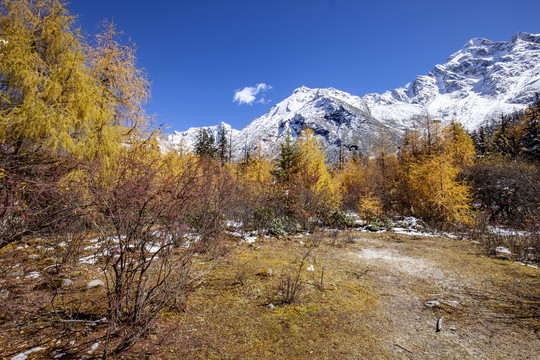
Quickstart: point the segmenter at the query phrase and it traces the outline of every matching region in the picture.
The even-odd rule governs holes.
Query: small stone
[[[7,299],[9,295],[9,291],[5,289],[1,289],[3,290],[0,290],[0,299],[5,300]]]
[[[445,318],[441,317],[440,317],[437,322],[436,325],[436,332],[440,332],[442,330],[443,320]]]
[[[103,286],[106,284],[103,281],[99,280],[93,280],[89,282],[88,282],[86,286],[86,289],[90,289],[101,286]]]
[[[426,301],[424,304],[425,306],[430,307],[440,307],[440,305],[441,305],[439,301],[435,300],[430,300],[432,301]]]
[[[73,281],[69,279],[62,279],[61,286],[61,287],[65,288],[63,287],[72,287],[73,285]]]
[[[30,254],[32,255],[28,255],[28,258],[31,260],[37,260],[41,257],[39,255],[35,254]]]
[[[7,274],[7,277],[13,277],[11,278],[19,277],[24,275],[24,272],[20,270],[18,271],[12,272]]]
[[[440,299],[438,299],[436,300],[443,304],[452,307],[460,307],[461,305],[458,301],[448,300]]]

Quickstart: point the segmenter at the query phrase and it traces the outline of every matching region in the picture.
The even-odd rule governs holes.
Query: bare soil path
[[[367,280],[378,292],[379,297],[376,312],[368,319],[370,328],[379,334],[386,350],[385,359],[390,354],[397,359],[540,359],[540,342],[538,325],[540,290],[540,270],[519,264],[479,256],[468,241],[431,237],[407,236],[392,234],[375,236],[359,234],[346,256],[364,271]]]

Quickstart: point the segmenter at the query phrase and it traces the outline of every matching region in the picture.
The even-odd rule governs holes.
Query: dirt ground
[[[484,256],[479,246],[468,240],[443,237],[352,231],[345,232],[327,231],[319,234],[281,238],[259,238],[252,244],[231,236],[229,242],[232,250],[210,274],[189,294],[184,310],[164,311],[152,331],[120,358],[186,359],[425,359],[540,359],[540,270],[523,264]],[[0,358],[7,359],[30,350],[27,358],[89,358],[89,349],[97,343],[94,358],[99,358],[103,347],[96,338],[105,332],[104,323],[89,325],[85,322],[63,322],[61,327],[49,318],[61,299],[70,313],[78,313],[82,319],[102,319],[106,314],[105,289],[85,290],[86,283],[103,275],[98,266],[80,261],[70,275],[75,285],[58,290],[35,287],[44,281],[46,262],[26,259],[16,268],[37,276],[6,277],[0,286],[8,289],[0,303]],[[287,277],[298,278],[301,292],[295,301],[285,302],[280,291]],[[205,269],[206,258],[197,256],[192,267]],[[30,254],[36,249],[22,248]],[[10,252],[3,255],[9,260]]]
[[[540,270],[511,262],[487,258],[479,255],[469,241],[430,237],[394,235],[371,236],[359,234],[344,256],[366,272],[366,278],[379,295],[376,310],[369,319],[369,327],[379,335],[387,353],[382,358],[409,359],[540,359],[540,343],[538,322],[540,305]],[[379,358],[375,355],[360,354],[360,358]]]

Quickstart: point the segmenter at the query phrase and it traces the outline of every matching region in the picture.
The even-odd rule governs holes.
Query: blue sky
[[[68,7],[71,12],[78,15],[80,24],[87,33],[94,33],[102,19],[113,20],[137,46],[139,65],[145,69],[152,84],[152,101],[147,107],[148,114],[156,114],[156,124],[165,124],[167,132],[181,131],[193,126],[215,125],[223,120],[239,130],[290,95],[294,89],[303,85],[314,88],[332,87],[360,96],[372,92],[381,92],[405,85],[420,74],[427,74],[435,64],[444,63],[449,55],[458,50],[471,38],[478,37],[505,41],[518,31],[540,33],[537,16],[540,12],[540,1],[523,0],[505,1],[435,1],[273,0],[202,0],[190,1],[153,0],[72,0]]]

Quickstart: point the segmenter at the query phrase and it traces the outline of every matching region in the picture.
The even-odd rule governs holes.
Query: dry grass
[[[258,358],[262,359],[351,358],[360,353],[383,353],[377,342],[377,334],[373,334],[363,323],[363,319],[371,315],[376,302],[376,296],[371,288],[358,280],[350,270],[350,264],[346,262],[325,263],[326,245],[313,249],[300,274],[304,287],[301,297],[297,303],[279,305],[278,289],[282,271],[289,266],[298,267],[308,249],[295,241],[268,241],[255,247],[241,246],[232,260],[225,264],[191,295],[184,314],[165,314],[159,333],[170,333],[164,341],[165,345],[159,357],[166,359],[188,358],[193,359],[241,359]],[[320,286],[320,278],[323,265],[325,269],[326,285]],[[268,272],[272,268],[272,276],[261,276],[256,274]],[[311,264],[316,271],[305,270]]]
[[[129,352],[125,358],[186,359],[356,359],[520,358],[534,358],[538,353],[539,338],[534,332],[539,332],[540,271],[531,267],[481,256],[482,249],[465,240],[400,235],[388,233],[378,234],[350,232],[339,234],[328,233],[317,236],[323,240],[312,248],[308,237],[258,241],[253,245],[230,240],[233,250],[221,265],[194,287],[183,310],[163,311],[155,329]],[[62,352],[79,359],[104,333],[106,325],[92,322],[102,317],[106,309],[104,288],[84,290],[87,281],[103,277],[98,266],[76,262],[65,265],[62,271],[74,281],[73,288],[59,288],[54,285],[64,274],[45,275],[51,254],[44,252],[38,260],[29,260],[28,255],[37,252],[34,244],[18,250],[16,245],[3,249],[0,255],[1,290],[8,289],[9,296],[0,306],[0,357],[8,358],[37,346],[48,348],[30,355],[36,358],[50,358]],[[298,270],[305,259],[299,274],[302,291],[296,302],[284,305],[278,291],[283,274],[289,269]],[[39,271],[42,275],[37,279],[6,276],[18,270]],[[209,263],[200,255],[194,263],[195,271],[206,269]],[[436,299],[460,304],[442,303],[438,307],[428,308],[423,302]],[[442,331],[434,332],[438,318],[444,318]],[[41,290],[35,290],[35,284],[50,284]],[[68,318],[79,320],[75,322],[60,321]]]

